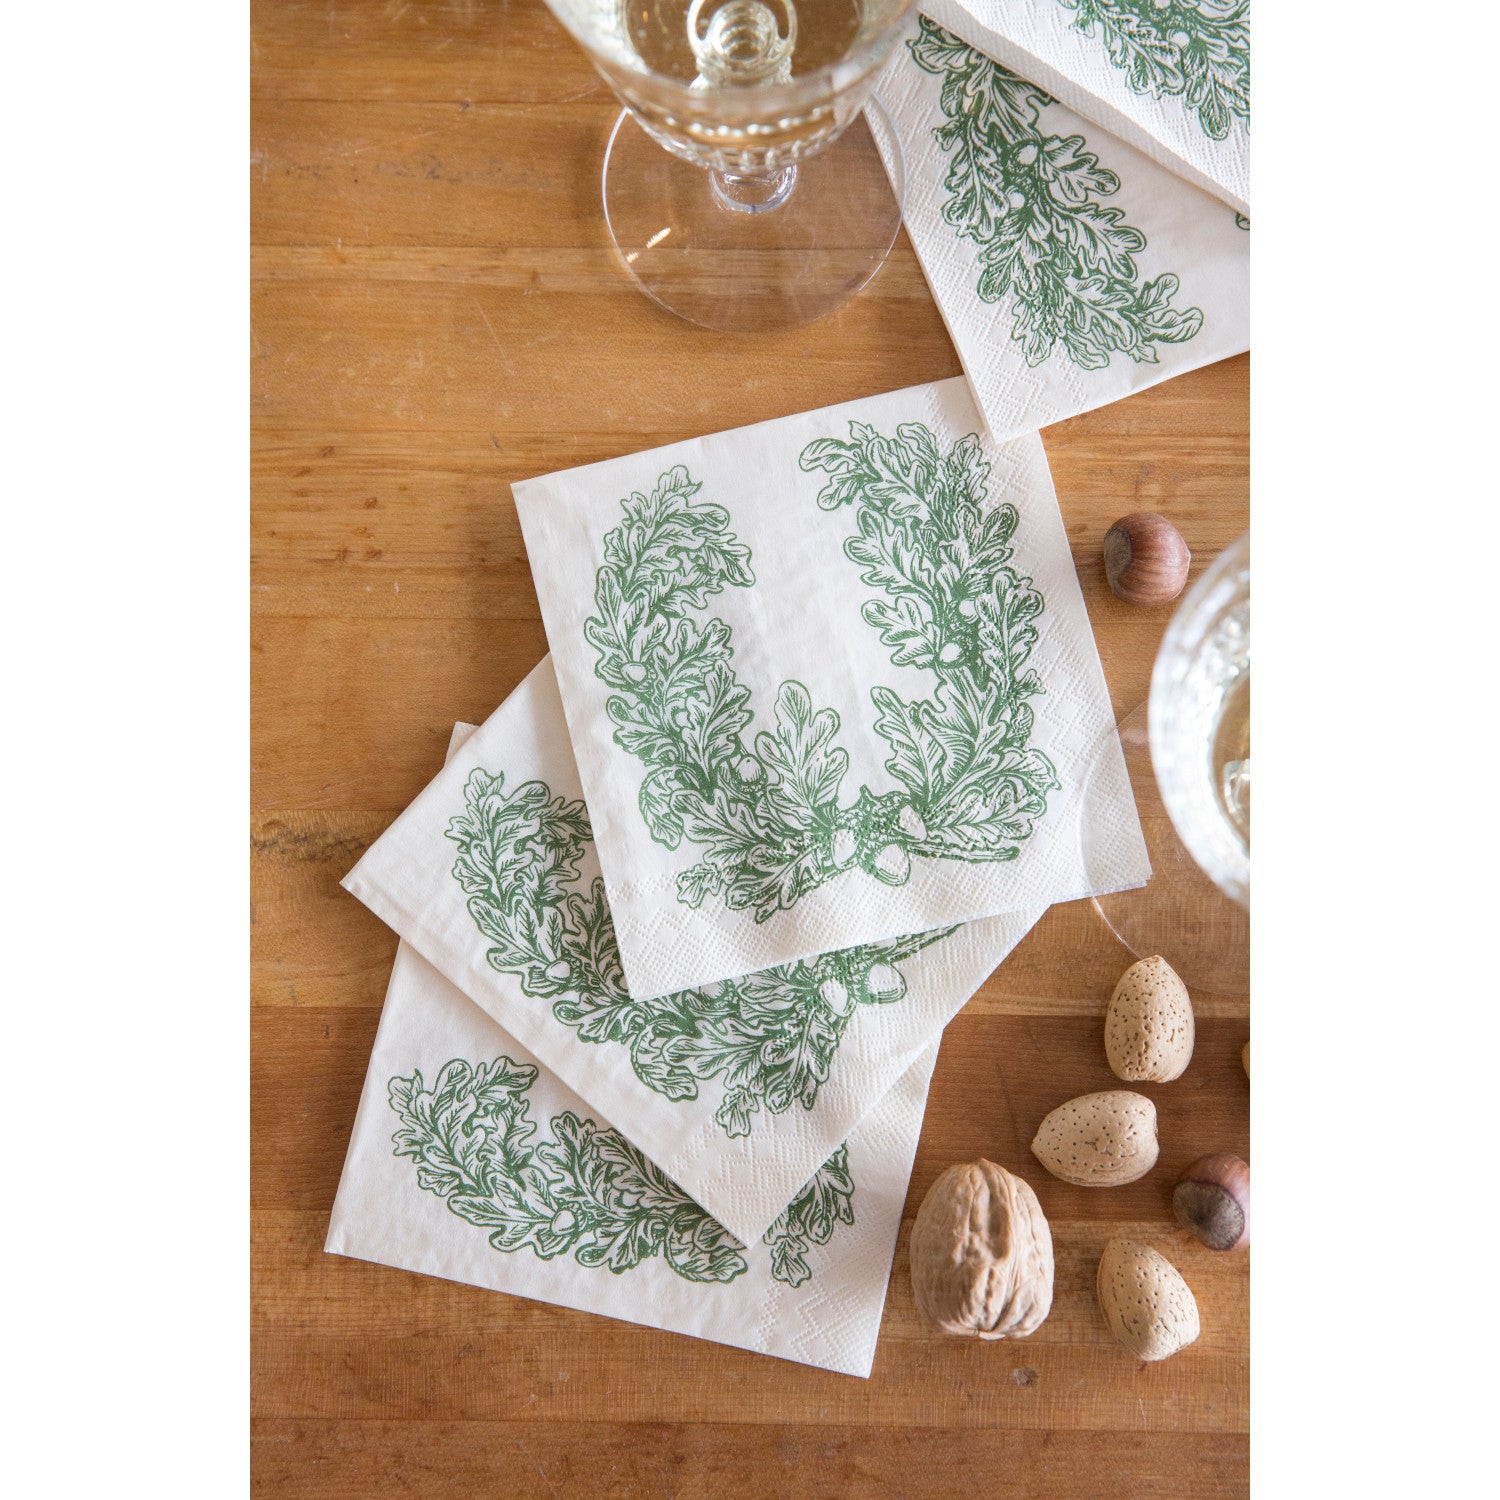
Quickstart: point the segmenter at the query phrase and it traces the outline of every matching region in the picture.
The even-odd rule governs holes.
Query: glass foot
[[[885,261],[901,224],[903,191],[892,188],[892,179],[905,186],[899,144],[885,112],[874,99],[831,146],[769,179],[718,177],[669,153],[641,129],[627,110],[619,116],[606,149],[602,187],[606,220],[626,269],[643,292],[669,311],[703,327],[732,332],[770,331],[806,324],[838,308],[865,285]],[[895,166],[888,176],[871,130],[877,130]]]
[[[1229,997],[1249,995],[1249,910],[1224,895],[1199,867],[1178,836],[1168,814],[1153,771],[1147,727],[1147,709],[1144,703],[1119,722],[1118,730],[1153,872],[1146,887],[1095,897],[1093,905],[1113,933],[1136,958],[1159,954],[1167,959],[1189,989]],[[1091,834],[1100,824],[1088,814],[1093,775],[1086,782],[1079,827],[1085,868],[1093,868]]]

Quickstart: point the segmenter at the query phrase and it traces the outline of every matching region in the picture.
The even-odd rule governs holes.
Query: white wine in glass
[[[899,146],[888,120],[870,96],[877,73],[905,32],[916,0],[546,0],[626,106],[605,149],[603,204],[611,235],[629,273],[654,301],[708,328],[748,331],[790,326],[821,316],[851,297],[880,268],[900,226],[902,189]],[[892,170],[884,167],[871,130],[879,132]]]
[[[767,3],[699,8],[694,17],[692,0],[639,0],[625,7],[626,26],[633,49],[647,68],[664,76],[691,82],[700,75],[699,52],[729,56],[737,45],[751,58],[770,50],[762,40],[763,28],[773,28],[782,42],[794,42],[787,50],[788,76],[801,76],[835,63],[848,53],[858,36],[867,8],[858,0],[804,0],[789,9],[776,0]],[[698,47],[689,40],[693,31],[699,37]],[[712,42],[708,39],[714,27],[718,30]]]

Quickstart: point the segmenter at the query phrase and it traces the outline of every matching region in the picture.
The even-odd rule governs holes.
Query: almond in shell
[[[1192,1057],[1195,1037],[1194,1017],[1188,990],[1166,960],[1158,955],[1139,960],[1124,973],[1114,990],[1107,1009],[1105,1023],[1105,1048],[1110,1068],[1121,1080],[1165,1082],[1181,1077]]]
[[[1158,1152],[1156,1109],[1151,1100],[1130,1091],[1112,1090],[1080,1096],[1057,1107],[1042,1120],[1030,1149],[1051,1174],[1074,1185],[1093,1187],[1115,1186],[1133,1182],[1146,1175],[1157,1162]]]
[[[1201,1329],[1195,1297],[1176,1268],[1153,1248],[1131,1240],[1111,1239],[1106,1245],[1098,1267],[1096,1287],[1100,1308],[1113,1335],[1125,1348],[1142,1360],[1154,1362],[1167,1358],[1197,1339]]]

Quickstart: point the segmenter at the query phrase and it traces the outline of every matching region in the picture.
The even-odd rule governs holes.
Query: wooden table
[[[346,0],[316,4],[253,0],[253,1476],[259,1496],[750,1497],[1206,1497],[1247,1493],[1248,1261],[1206,1252],[1172,1225],[1167,1200],[1178,1170],[1204,1150],[1248,1151],[1247,997],[1197,996],[1198,1050],[1185,1078],[1158,1089],[1162,1161],[1145,1180],[1115,1191],[1077,1190],[1047,1177],[1027,1151],[1037,1121],[1063,1098],[1113,1084],[1101,1047],[1101,1009],[1128,956],[1086,902],[1054,908],[946,1031],[916,1162],[872,1377],[867,1381],[322,1253],[321,1248],[396,939],[336,882],[439,767],[453,721],[484,719],[547,649],[508,484],[537,473],[959,373],[959,364],[905,237],[871,288],[830,320],[790,334],[746,340],[704,334],[661,312],[630,288],[612,258],[599,212],[597,173],[616,103],[537,0]],[[1046,445],[1117,713],[1141,703],[1166,612],[1126,608],[1102,584],[1101,537],[1118,514],[1156,508],[1174,518],[1202,564],[1247,527],[1248,360],[1241,357],[1047,430]],[[905,1259],[911,1215],[941,1168],[986,1154],[1038,1186],[1057,1241],[1057,1297],[1049,1322],[1024,1344],[944,1340],[914,1314]],[[1180,1266],[1200,1301],[1203,1337],[1166,1364],[1142,1366],[1111,1341],[1093,1303],[1093,1271],[1104,1239],[1117,1231],[1149,1239]]]

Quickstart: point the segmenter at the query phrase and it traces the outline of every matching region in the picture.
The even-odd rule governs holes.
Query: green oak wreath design
[[[661,476],[650,495],[635,493],[623,502],[624,520],[607,535],[586,637],[594,647],[616,743],[646,768],[637,801],[651,835],[670,849],[688,841],[704,856],[677,876],[678,899],[695,908],[712,894],[761,922],[856,867],[892,886],[907,881],[915,858],[994,862],[1016,860],[1059,781],[1049,757],[1029,745],[1035,716],[1028,700],[1045,689],[1029,659],[1046,601],[1031,580],[1010,567],[1019,512],[1010,504],[986,507],[989,465],[972,433],[942,452],[930,428],[907,422],[890,437],[852,421],[849,441],[818,439],[800,453],[800,468],[828,474],[816,503],[829,512],[853,504],[857,531],[842,548],[877,593],[861,610],[897,664],[925,669],[937,678],[933,696],[909,701],[884,686],[871,689],[876,729],[891,749],[885,765],[899,789],[878,794],[863,785],[847,806],[839,797],[849,755],[835,743],[841,720],[831,708],[815,712],[808,689],[791,679],[779,686],[774,728],[749,738],[751,690],[735,676],[730,626],[693,615],[725,587],[753,587],[749,550],[733,535],[725,508],[693,499],[703,487],[680,464]]]
[[[1119,191],[1119,178],[1086,149],[1084,137],[1043,134],[1039,110],[1056,102],[1047,94],[921,16],[920,33],[907,44],[918,67],[942,78],[941,107],[946,122],[932,132],[942,151],[952,153],[942,218],[979,249],[978,297],[988,303],[1014,297],[1013,341],[1022,344],[1026,363],[1036,367],[1057,351],[1084,370],[1104,369],[1117,352],[1138,363],[1157,363],[1157,345],[1182,343],[1195,337],[1204,323],[1201,309],[1171,306],[1181,281],[1169,272],[1144,282],[1134,258],[1148,243],[1141,231],[1125,222],[1124,210],[1098,201]]]
[[[1228,136],[1233,118],[1249,119],[1249,0],[1059,0],[1062,5],[1076,13],[1072,29],[1101,40],[1113,65],[1124,73],[1127,86],[1138,95],[1158,98],[1181,97],[1208,138],[1221,142]]]
[[[402,1123],[393,1137],[394,1155],[415,1161],[419,1187],[444,1199],[451,1213],[487,1231],[493,1249],[510,1254],[528,1246],[544,1261],[570,1253],[579,1265],[620,1274],[659,1254],[682,1279],[704,1283],[728,1283],[748,1269],[742,1244],[613,1129],[567,1110],[550,1120],[551,1139],[537,1140],[526,1094],[537,1079],[537,1068],[502,1056],[489,1063],[451,1059],[428,1088],[419,1070],[388,1082],[389,1102]],[[762,1237],[771,1252],[772,1277],[795,1288],[813,1275],[806,1256],[811,1246],[826,1244],[839,1223],[854,1224],[853,1184],[845,1144],[833,1154]]]
[[[624,1045],[637,1078],[668,1100],[697,1099],[700,1081],[720,1079],[724,1093],[713,1118],[729,1137],[749,1136],[757,1112],[782,1113],[796,1104],[812,1109],[857,1006],[893,1003],[904,997],[908,984],[899,967],[906,958],[950,935],[954,927],[829,953],[698,989],[646,1000],[633,999],[626,989],[603,881],[596,876],[586,890],[580,887],[578,869],[592,836],[584,803],[559,797],[540,779],[506,790],[504,776],[475,768],[465,782],[465,812],[451,819],[445,835],[460,848],[452,872],[466,894],[468,911],[489,946],[486,957],[492,969],[518,977],[524,994],[552,1002],[552,1015],[588,1043]]]

